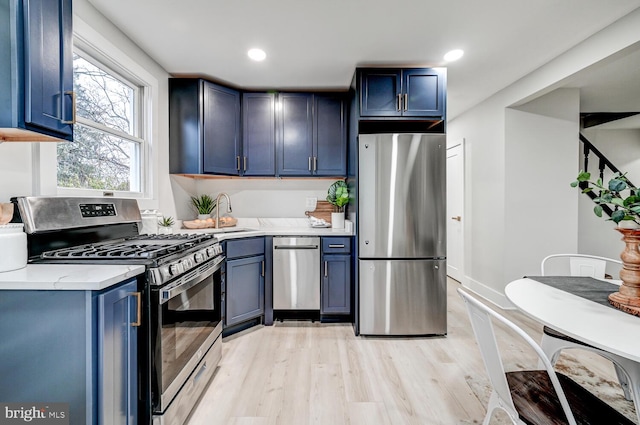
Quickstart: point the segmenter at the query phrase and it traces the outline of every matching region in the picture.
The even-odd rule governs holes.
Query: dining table
[[[505,288],[506,297],[521,312],[539,322],[577,340],[617,355],[625,359],[624,369],[629,373],[629,382],[633,395],[634,403],[640,420],[640,317],[626,313],[610,305],[607,299],[608,294],[618,291],[621,281],[572,276],[529,276],[509,282]]]

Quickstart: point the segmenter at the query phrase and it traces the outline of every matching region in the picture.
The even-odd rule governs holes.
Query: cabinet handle
[[[62,102],[62,109],[61,113],[62,117],[60,120],[62,124],[72,124],[72,125],[76,123],[76,95],[75,91],[66,91],[65,90],[64,95],[70,95],[72,100],[72,117],[71,121],[67,120],[64,119],[64,102]]]
[[[343,248],[346,246],[343,244],[329,244],[329,248]]]
[[[137,327],[141,326],[142,322],[142,307],[141,292],[134,292],[128,294],[136,297],[136,302],[137,310],[136,321],[131,323],[132,328],[133,327]]]
[[[247,158],[245,155],[243,158],[243,171],[246,171],[247,169]]]
[[[406,92],[404,95],[404,111],[407,111],[408,109],[408,95]]]
[[[327,277],[328,275],[328,261],[325,261],[324,264],[324,277]]]
[[[236,159],[236,165],[237,171],[240,171],[240,156],[237,156]]]
[[[264,259],[261,263],[261,267],[262,269],[261,274],[263,278],[265,275],[265,262]]]
[[[402,105],[401,107],[402,101],[402,94],[398,94],[397,97],[397,110],[398,112],[402,110]]]
[[[308,170],[311,171],[312,171],[311,163],[312,159],[312,157],[308,157]]]
[[[313,157],[313,171],[317,171],[317,157]]]

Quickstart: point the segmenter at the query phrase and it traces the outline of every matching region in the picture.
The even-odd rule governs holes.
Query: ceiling
[[[452,118],[529,73],[593,34],[640,6],[640,0],[618,0],[611,2],[599,0],[486,0],[482,1],[460,0],[439,1],[429,0],[269,0],[88,0],[103,14],[171,74],[197,74],[244,88],[255,89],[347,89],[357,66],[372,65],[408,66],[448,66],[448,117]],[[585,107],[600,108],[598,102],[605,99],[612,104],[612,90],[625,99],[633,96],[620,78],[614,78],[606,71],[566,82],[576,87],[589,87],[583,100]],[[458,61],[446,65],[442,58],[444,53],[453,48],[465,49],[465,56]],[[259,63],[250,61],[245,53],[252,47],[264,48],[268,59]],[[627,78],[637,78],[640,58],[634,55],[634,72],[624,73]],[[606,76],[607,83],[602,83],[601,76]]]

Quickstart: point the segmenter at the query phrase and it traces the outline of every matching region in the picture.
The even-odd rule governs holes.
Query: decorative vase
[[[345,213],[343,212],[332,212],[331,215],[331,227],[334,228],[339,229],[343,229],[345,224]]]
[[[623,283],[620,287],[619,291],[609,295],[608,300],[613,306],[621,310],[634,315],[640,316],[640,252],[639,248],[640,242],[640,229],[622,228],[615,228],[623,235],[622,239],[625,243],[625,248],[620,256],[624,266],[620,272],[620,277]]]
[[[197,218],[201,220],[205,220],[211,217],[211,215],[209,214],[199,214],[198,213]]]

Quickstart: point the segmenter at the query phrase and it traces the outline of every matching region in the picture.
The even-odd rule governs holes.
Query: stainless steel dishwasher
[[[320,310],[320,237],[274,237],[273,242],[273,310]]]

